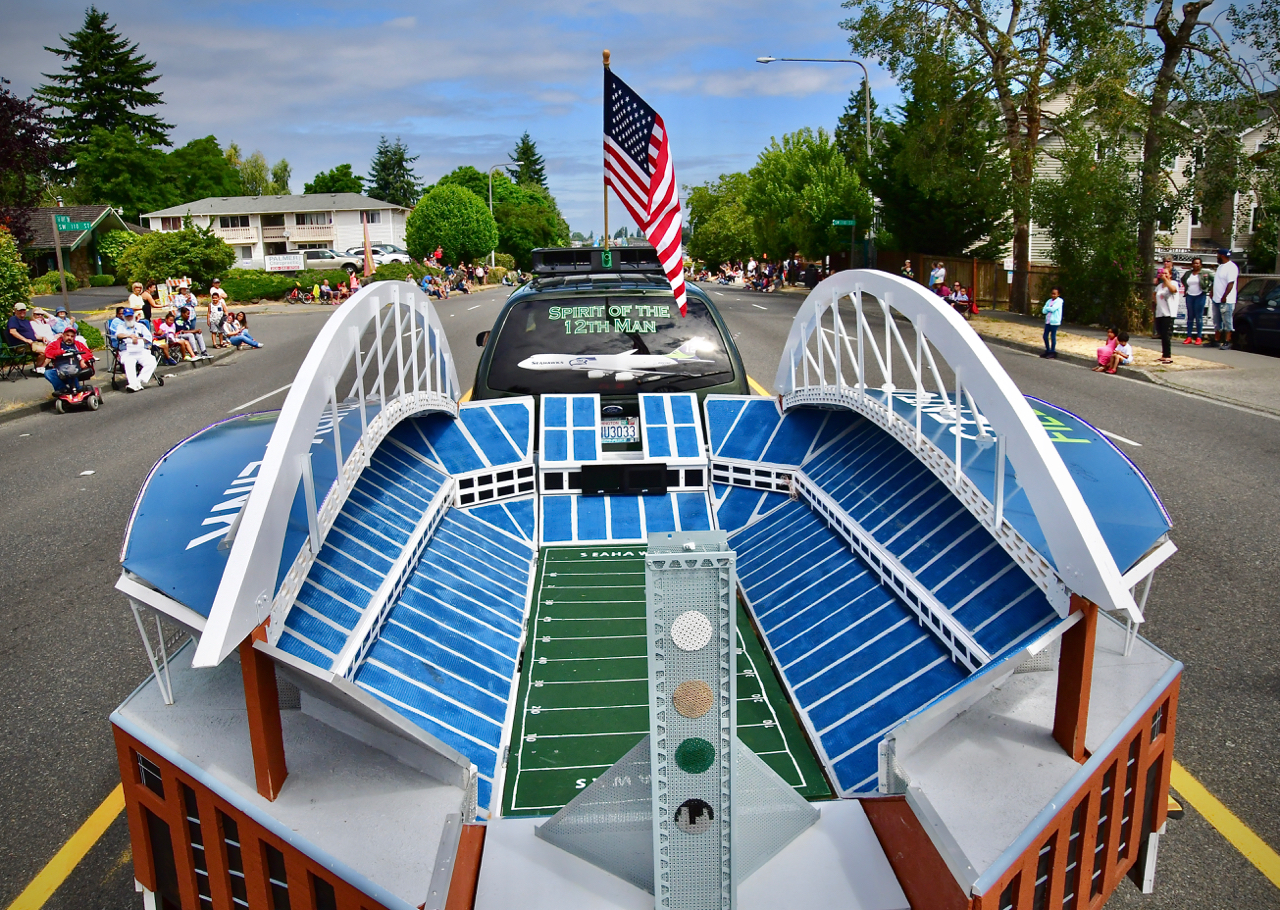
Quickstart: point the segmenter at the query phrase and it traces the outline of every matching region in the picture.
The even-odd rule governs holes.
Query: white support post
[[[962,423],[962,413],[959,405],[963,395],[963,389],[960,371],[957,367],[955,373],[956,384],[955,413],[955,432],[956,436],[955,457],[955,477],[958,482],[962,476],[961,463],[963,430]]]
[[[994,522],[993,531],[998,533],[1003,521],[1003,515],[1005,492],[1006,437],[1002,434],[997,436],[996,455],[994,502]]]
[[[423,371],[419,369],[418,320],[418,315],[411,305],[407,310],[410,320],[411,365],[413,380],[413,390],[415,394],[420,390],[422,374],[425,370],[425,363]]]
[[[375,307],[375,330],[374,334],[378,357],[378,377],[377,382],[379,393],[380,413],[385,410],[386,402],[386,366],[384,328],[382,322],[382,316],[381,307]]]
[[[859,380],[858,388],[865,397],[866,389],[864,335],[864,324],[861,288],[856,288],[854,294],[857,331],[857,363]]]
[[[315,487],[311,461],[311,454],[308,452],[298,456],[304,491],[304,500],[307,513],[310,544],[313,555],[318,554],[320,547],[320,534],[318,520],[318,511]]]
[[[403,333],[402,316],[402,311],[397,301],[392,300],[392,307],[395,313],[395,341],[398,372],[397,397],[403,396],[405,391],[404,387],[405,369],[402,333]]]
[[[332,428],[337,468],[336,478],[338,483],[342,482],[344,459],[341,442],[339,422],[340,418],[337,400],[335,382],[332,376],[327,376],[326,381],[332,417]]]
[[[358,329],[353,326],[349,332],[352,344],[356,370],[356,377],[355,381],[361,422],[361,438],[365,439],[368,435],[368,421],[366,407],[366,396],[364,380],[364,370],[369,359],[367,355],[362,361],[359,345],[360,339]],[[365,463],[367,464],[370,453],[366,451]]]
[[[822,325],[823,314],[819,313],[818,317],[817,340],[818,338],[817,351],[817,367],[819,375],[820,386],[824,388],[827,386],[825,367],[824,349],[827,347],[827,341],[825,335],[825,330]]]
[[[845,385],[842,372],[841,347],[843,340],[844,330],[842,321],[839,317],[838,306],[839,297],[833,292],[831,309],[833,322],[833,330],[834,336],[833,353],[837,390],[842,391]]]
[[[885,360],[884,387],[886,391],[892,392],[894,388],[892,369],[893,350],[892,339],[893,322],[887,293],[880,301],[885,321]]]
[[[156,619],[157,628],[160,639],[160,645],[163,663],[159,661],[146,633],[137,602],[130,599],[131,608],[160,692],[165,705],[173,705],[174,701],[166,654],[164,650],[163,633],[158,615]]]
[[[923,445],[922,426],[922,412],[924,396],[923,371],[924,317],[921,316],[915,329],[916,341],[916,405],[915,418],[916,440],[918,445]]]

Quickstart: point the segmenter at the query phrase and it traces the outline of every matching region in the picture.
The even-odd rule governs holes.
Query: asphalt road
[[[0,563],[10,569],[4,600],[8,632],[0,683],[8,696],[0,708],[0,818],[0,907],[10,903],[119,781],[108,721],[110,712],[149,670],[127,604],[113,589],[124,526],[146,472],[172,445],[250,400],[289,384],[325,314],[312,312],[255,316],[252,330],[268,347],[173,377],[164,388],[111,397],[98,413],[41,414],[0,425],[0,456],[9,467],[0,480],[9,522],[0,543]],[[1185,663],[1176,755],[1182,764],[1270,845],[1280,847],[1280,796],[1276,784],[1280,682],[1273,657],[1279,636],[1268,621],[1279,556],[1280,503],[1270,474],[1280,452],[1280,421],[1134,381],[1101,376],[1079,367],[994,348],[997,357],[1024,391],[1063,406],[1102,428],[1142,444],[1123,447],[1157,488],[1174,520],[1173,537],[1182,550],[1156,575],[1143,634]],[[1156,894],[1145,898],[1126,883],[1107,906],[1129,908],[1280,907],[1280,893],[1191,808],[1162,841]],[[749,294],[711,287],[753,378],[771,391],[778,356],[802,296]],[[46,905],[51,908],[137,908],[123,815]],[[463,388],[471,387],[478,356],[475,335],[491,326],[506,292],[491,291],[438,302]],[[253,407],[279,406],[283,391]]]

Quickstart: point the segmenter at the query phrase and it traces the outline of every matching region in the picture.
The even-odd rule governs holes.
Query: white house
[[[154,231],[175,231],[181,229],[185,218],[189,215],[196,226],[209,227],[237,252],[236,268],[263,268],[265,256],[306,249],[328,248],[340,251],[361,245],[364,237],[362,215],[367,218],[370,243],[389,243],[404,247],[406,218],[410,209],[355,193],[324,193],[320,194],[294,195],[210,197],[142,215],[142,225]]]

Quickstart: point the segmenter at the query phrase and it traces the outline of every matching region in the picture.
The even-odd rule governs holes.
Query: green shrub
[[[493,216],[484,202],[471,191],[457,185],[438,185],[423,196],[406,220],[406,245],[412,257],[419,260],[438,247],[442,249],[445,261],[456,262],[480,259],[498,246],[498,230]]]
[[[207,287],[213,278],[223,276],[236,259],[234,250],[209,229],[192,226],[171,232],[154,232],[140,237],[122,252],[115,274],[123,283],[153,279],[159,281],[172,277],[190,277],[199,287]]]
[[[500,267],[506,271],[510,271],[516,269],[516,264],[515,257],[509,253],[499,252],[494,253],[494,262],[496,267]]]
[[[508,275],[508,268],[501,266],[496,266],[492,268],[486,269],[485,284],[489,285],[500,284],[504,276]]]
[[[328,280],[331,286],[335,287],[339,284],[349,284],[349,274],[343,269],[335,269],[333,270],[306,270],[296,273],[292,273],[292,280],[296,280],[305,290],[311,290],[324,279]]]
[[[442,270],[424,266],[415,262],[407,264],[390,262],[378,267],[371,277],[370,281],[381,281],[388,280],[420,282],[426,274],[442,274]]]
[[[114,230],[102,235],[97,241],[97,249],[104,266],[117,269],[124,252],[131,246],[138,241],[140,235],[127,230]]]
[[[92,287],[107,287],[114,286],[115,282],[115,276],[111,274],[95,275],[90,277],[89,284]]]
[[[222,286],[231,301],[252,302],[264,299],[283,299],[294,286],[295,279],[293,275],[288,273],[269,273],[262,270],[234,269],[227,272],[222,281]]]
[[[82,321],[78,323],[78,328],[86,343],[91,349],[95,350],[100,349],[105,347],[105,340],[101,331],[91,324]]]
[[[0,227],[0,324],[6,323],[13,310],[13,306],[19,302],[27,302],[31,294],[29,275],[27,267],[21,258],[15,241],[11,233],[5,227]]]
[[[33,296],[60,294],[61,284],[58,271],[51,271],[31,282],[31,292]],[[68,292],[76,290],[79,282],[71,272],[62,272],[66,280],[66,285]]]

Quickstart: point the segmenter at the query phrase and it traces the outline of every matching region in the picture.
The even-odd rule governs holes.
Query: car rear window
[[[534,294],[514,304],[498,332],[488,376],[489,389],[517,394],[578,393],[626,394],[640,392],[690,391],[732,381],[734,368],[724,339],[705,303],[689,295],[686,317],[681,317],[672,299],[647,296],[550,298]]]

